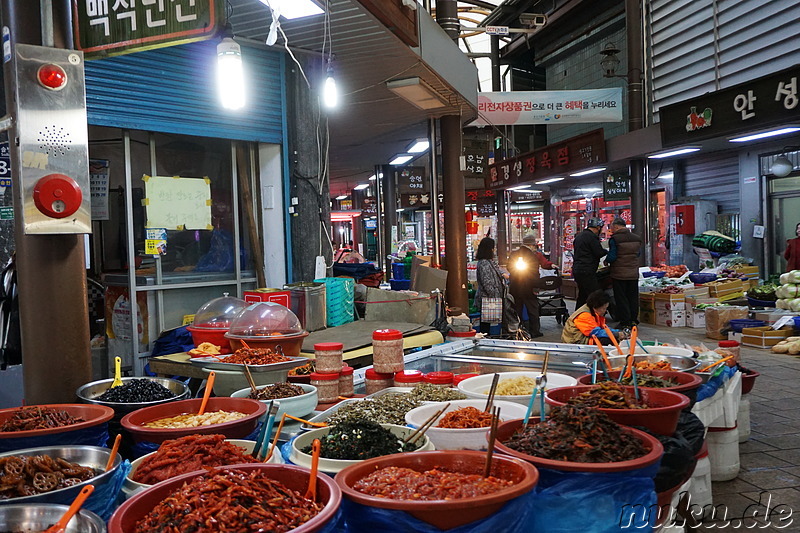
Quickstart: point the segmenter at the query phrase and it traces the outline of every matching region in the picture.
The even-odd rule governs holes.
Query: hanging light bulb
[[[245,103],[245,91],[244,70],[240,45],[234,41],[228,28],[225,36],[217,46],[217,76],[218,90],[221,103],[224,108],[234,110],[244,107]]]
[[[323,102],[327,108],[335,108],[338,104],[338,91],[333,73],[333,70],[330,57],[328,60],[327,73],[323,88]]]

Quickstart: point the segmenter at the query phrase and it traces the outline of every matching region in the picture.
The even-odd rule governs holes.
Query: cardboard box
[[[760,272],[758,271],[760,270],[758,266],[749,266],[739,265],[734,268],[734,270],[742,274],[744,274],[751,280],[758,280]]]
[[[656,314],[655,321],[656,325],[671,327],[686,327],[686,312],[682,310],[656,310]]]
[[[639,294],[639,306],[640,310],[649,310],[651,311],[655,309],[654,302],[654,297],[653,293],[649,293],[645,294]]]
[[[794,330],[793,326],[785,326],[781,329],[775,330],[768,326],[762,326],[764,327],[742,328],[742,344],[762,348],[767,348],[775,345],[793,334]]]
[[[774,324],[776,321],[784,316],[795,316],[798,314],[787,310],[774,310],[770,311],[759,311],[754,313],[754,320],[762,320],[769,325]]]
[[[737,292],[724,295],[719,297],[719,302],[725,302],[729,305],[735,305],[748,306],[748,301],[744,297],[744,292]]]
[[[668,311],[672,310],[677,311],[686,311],[686,301],[659,300],[655,300],[655,310],[658,311],[662,310],[664,311]]]
[[[687,327],[694,328],[700,328],[704,329],[706,327],[705,312],[704,310],[692,309],[687,312]]]
[[[709,298],[709,288],[706,286],[697,286],[689,289],[684,289],[684,295],[687,299],[690,297],[694,297]]]
[[[270,302],[282,305],[288,308],[291,300],[290,291],[286,290],[267,288],[261,289],[249,290],[243,291],[243,299],[247,302]]]
[[[742,280],[734,279],[719,284],[711,285],[705,285],[709,288],[709,297],[716,297],[721,299],[725,296],[744,292],[744,286]]]
[[[681,302],[685,302],[686,298],[683,293],[676,294],[666,293],[654,293],[654,300],[657,302],[675,302],[673,303]]]
[[[655,310],[648,310],[640,309],[639,316],[639,322],[654,325],[656,324],[655,317]]]

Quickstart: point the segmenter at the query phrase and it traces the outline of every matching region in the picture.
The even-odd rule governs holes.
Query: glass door
[[[771,194],[770,203],[771,213],[769,219],[774,221],[771,228],[769,241],[770,273],[781,273],[786,271],[787,262],[784,256],[788,240],[797,237],[796,228],[800,220],[800,189],[793,193],[781,193]]]

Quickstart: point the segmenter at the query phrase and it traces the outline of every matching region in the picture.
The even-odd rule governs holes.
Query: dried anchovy
[[[29,496],[53,491],[82,482],[95,477],[96,473],[92,468],[69,462],[63,459],[44,455],[35,456],[11,456],[0,458],[0,500]]]
[[[74,417],[67,411],[45,407],[33,406],[31,407],[23,407],[13,413],[0,427],[0,432],[12,432],[45,429],[67,426],[76,424],[85,420]]]
[[[612,381],[606,381],[596,385],[595,387],[589,390],[569,399],[566,403],[570,405],[579,405],[587,407],[615,409],[646,409],[648,406],[637,401],[627,390],[617,383]]]
[[[455,389],[438,386],[430,383],[418,383],[410,393],[412,395],[417,399],[423,401],[433,401],[437,402],[442,401],[449,401],[467,399],[466,395]]]
[[[107,389],[103,394],[93,399],[107,402],[130,403],[135,403],[157,401],[174,398],[176,395],[171,391],[159,383],[146,379],[134,379],[120,386]]]
[[[408,394],[396,394],[390,393],[376,398],[353,402],[337,410],[327,421],[329,425],[336,425],[346,422],[368,420],[381,424],[390,424],[405,425],[405,413],[421,405],[421,401]]]
[[[249,397],[253,399],[264,400],[269,400],[293,397],[305,394],[306,391],[300,386],[287,382],[285,383],[276,383],[257,390],[255,393],[251,392]]]
[[[415,444],[403,444],[395,434],[374,422],[366,420],[341,423],[332,428],[328,434],[321,438],[321,457],[332,459],[347,460],[364,460],[390,454],[413,451],[419,447]],[[300,451],[308,454],[312,452],[311,445]]]
[[[266,531],[280,533],[290,531],[309,521],[322,510],[323,505],[307,499],[297,492],[270,478],[267,473],[260,471],[225,470],[202,475],[185,484],[156,505],[148,514],[135,525],[133,533],[174,533],[249,532]]]
[[[635,459],[647,455],[647,450],[639,439],[624,430],[604,413],[590,408],[569,405],[553,408],[550,415],[545,422],[529,425],[516,433],[507,441],[503,442],[507,447],[526,454],[547,459],[562,461],[585,463],[617,462]]]

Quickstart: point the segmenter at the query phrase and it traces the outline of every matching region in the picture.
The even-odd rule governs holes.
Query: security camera
[[[547,16],[543,14],[534,14],[524,13],[519,16],[519,20],[520,24],[528,28],[537,28],[545,26],[547,22]]]

